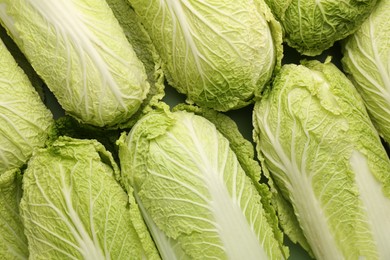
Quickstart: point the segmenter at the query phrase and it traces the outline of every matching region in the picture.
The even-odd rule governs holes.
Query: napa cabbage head
[[[21,217],[19,213],[19,205],[22,194],[22,176],[19,169],[13,169],[0,173],[0,209],[1,213],[0,222],[0,259],[28,259],[29,254],[26,236],[24,234],[24,229]]]
[[[344,1],[326,0],[265,0],[282,26],[285,34],[284,40],[292,47],[302,54],[310,56],[319,55],[325,50],[331,47],[337,41],[346,37],[356,31],[373,9],[378,0],[348,0]]]
[[[279,67],[282,54],[282,38],[280,25],[276,22],[270,10],[263,0],[206,1],[194,1],[182,0],[178,1],[166,0],[161,1],[155,0],[144,1],[138,0],[128,0],[143,23],[163,61],[163,67],[168,83],[181,93],[186,94],[188,102],[224,111],[245,106],[252,102],[254,97],[260,95],[263,88],[271,79],[274,69]]]
[[[276,214],[272,219],[273,212],[265,210],[270,206],[262,203],[263,198],[250,176],[246,174],[228,140],[217,129],[215,125],[205,118],[192,112],[182,111],[171,112],[165,111],[152,111],[139,120],[129,133],[119,140],[120,148],[119,152],[122,179],[127,189],[131,189],[140,207],[144,217],[163,259],[203,259],[207,258],[228,259],[286,259],[288,254],[283,244],[283,238],[277,228]],[[246,145],[245,141],[241,143],[242,147]]]
[[[371,118],[379,133],[388,144],[390,144],[390,48],[390,22],[389,18],[390,0],[380,0],[377,5],[369,17],[355,33],[343,41],[343,55],[342,62],[344,70],[348,73],[351,79],[362,96]]]
[[[0,20],[39,75],[45,82],[66,112],[84,123],[97,126],[116,127],[126,123],[138,110],[145,99],[150,87],[143,64],[136,55],[108,4],[104,1],[96,1],[90,0],[76,1],[60,0],[62,1],[0,0]]]
[[[260,160],[264,162],[264,169],[269,170],[273,194],[280,200],[285,200],[290,204],[295,216],[316,259],[387,259],[390,255],[388,244],[390,240],[390,223],[387,218],[390,213],[390,162],[378,135],[369,118],[362,100],[353,85],[341,71],[328,59],[323,63],[316,61],[307,61],[299,65],[284,65],[272,84],[272,89],[267,92],[262,100],[256,103],[253,113],[254,135]],[[288,230],[294,230],[288,227],[294,222],[292,217],[281,224]],[[284,207],[281,202],[277,207]]]
[[[29,246],[30,257],[34,259],[126,259],[130,258],[135,259],[159,259],[158,253],[134,202],[126,193],[115,179],[119,177],[119,169],[111,154],[98,141],[83,139],[74,139],[67,137],[60,137],[47,148],[36,151],[28,164],[23,176],[23,194],[20,205],[20,209]]]
[[[44,146],[54,122],[52,113],[47,109],[24,72],[18,65],[11,54],[0,39],[0,145],[0,175],[7,170],[22,167],[31,156],[33,151],[38,148]]]

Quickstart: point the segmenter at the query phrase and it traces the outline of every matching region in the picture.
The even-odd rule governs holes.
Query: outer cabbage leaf
[[[33,68],[24,55],[11,38],[4,27],[0,25],[0,37],[4,44],[7,48],[17,63],[22,69],[25,73],[33,86],[38,93],[41,99],[44,101],[45,96],[44,95],[44,88],[43,90],[44,83],[42,79],[38,76]]]
[[[325,50],[331,47],[335,42],[344,38],[356,31],[373,9],[378,0],[347,0],[343,1],[333,0],[265,0],[272,10],[274,14],[280,22],[284,30],[285,36],[284,40],[292,47],[296,49],[302,54],[312,56],[319,55]]]
[[[43,147],[48,136],[48,132],[53,123],[52,114],[45,106],[24,72],[18,65],[1,40],[0,41],[0,145],[0,175],[9,169],[22,167],[30,157],[34,149],[39,147]]]
[[[24,228],[23,227],[22,220],[19,213],[19,205],[22,194],[22,177],[19,169],[12,169],[0,175],[0,208],[1,212],[0,217],[0,259],[28,259],[28,251],[27,240],[23,232]]]
[[[122,169],[122,179],[126,187],[132,189],[161,254],[164,259],[281,259],[286,258],[288,253],[279,240],[275,238],[274,226],[268,222],[268,215],[261,203],[262,199],[251,178],[246,175],[228,141],[211,122],[204,118],[189,112],[179,111],[172,113],[168,111],[153,111],[141,118],[126,137],[125,134],[120,141],[119,155]]]
[[[258,158],[261,163],[262,169],[264,175],[267,179],[267,183],[269,186],[272,194],[271,203],[275,210],[281,227],[283,231],[288,237],[290,241],[296,244],[300,244],[301,246],[310,257],[314,258],[314,256],[310,246],[300,226],[297,218],[294,211],[293,207],[289,201],[285,199],[271,177],[270,176],[270,172],[265,164],[264,159],[260,153],[258,153]],[[254,140],[257,140],[257,136],[254,136]],[[255,135],[256,135],[256,131],[253,131]]]
[[[54,94],[66,112],[85,123],[100,126],[114,127],[127,121],[140,107],[150,88],[143,64],[137,57],[118,22],[106,2],[89,0],[77,1],[62,0],[58,1],[2,0],[0,17],[11,36],[18,45],[37,72]]]
[[[312,256],[312,252],[300,228],[290,204],[281,196],[274,196],[279,192],[275,186],[271,184],[272,192],[270,192],[269,187],[264,182],[272,183],[272,179],[266,179],[265,176],[269,176],[269,174],[266,167],[260,167],[259,162],[254,160],[255,154],[253,144],[244,138],[240,132],[235,122],[225,115],[212,110],[188,105],[181,104],[174,107],[174,110],[182,110],[191,111],[206,118],[214,124],[218,130],[220,132],[229,140],[231,149],[235,152],[240,163],[248,176],[251,177],[253,182],[256,186],[261,196],[263,206],[267,212],[268,221],[274,225],[274,229],[275,237],[279,239],[279,241],[283,242],[283,234],[280,233],[279,222],[283,223],[284,232],[288,234],[290,239],[295,243],[299,242],[304,249]],[[264,162],[263,158],[259,158],[262,165]],[[260,173],[265,172],[264,175]]]
[[[131,119],[125,126],[132,126],[138,119],[138,117],[145,113],[162,99],[165,94],[164,89],[164,82],[165,78],[161,66],[162,61],[155,48],[149,36],[137,15],[131,7],[128,0],[107,0],[107,2],[113,11],[114,14],[122,27],[127,38],[136,53],[138,58],[144,63],[148,81],[150,85],[150,89],[146,98],[140,109]]]
[[[64,137],[59,139],[48,148],[37,151],[29,162],[23,178],[23,196],[20,204],[22,217],[25,225],[25,233],[28,239],[31,258],[36,259],[128,259],[129,255],[133,259],[140,259],[146,256],[152,259],[149,254],[151,246],[142,244],[138,231],[135,226],[139,227],[142,223],[133,224],[133,221],[138,220],[131,217],[134,205],[129,205],[128,195],[117,182],[113,176],[119,175],[119,169],[113,160],[110,153],[106,151],[102,145],[96,141],[66,138]],[[155,248],[154,258],[158,258],[158,254]]]
[[[253,144],[242,136],[237,125],[229,116],[211,109],[202,108],[195,106],[183,104],[179,104],[172,109],[175,111],[185,111],[192,112],[205,118],[214,124],[217,129],[229,142],[230,147],[236,155],[238,160],[246,175],[251,178],[253,183],[256,187],[261,197],[261,203],[267,213],[266,215],[268,223],[273,226],[274,236],[283,245],[284,236],[280,229],[278,219],[275,210],[275,206],[272,202],[272,195],[267,185],[263,181],[262,169],[259,163],[255,158],[255,153]],[[287,255],[288,251],[285,251],[285,255]]]
[[[380,135],[390,144],[390,21],[389,16],[390,4],[390,0],[380,0],[377,5],[369,17],[355,33],[346,39],[343,43],[343,57],[342,62],[344,70],[350,75],[353,82],[362,96],[371,118]]]
[[[108,129],[85,124],[80,123],[74,118],[70,116],[65,115],[55,120],[55,124],[47,142],[47,145],[49,145],[57,140],[61,136],[65,136],[77,139],[92,139],[96,140],[104,146],[106,150],[110,152],[117,163],[118,163],[118,158],[117,154],[118,150],[116,143],[121,134],[122,130],[116,129]]]
[[[186,94],[188,102],[213,108],[220,111],[224,111],[245,106],[252,102],[254,96],[259,96],[263,88],[268,82],[272,76],[274,69],[279,67],[282,54],[282,38],[281,27],[275,20],[270,10],[263,0],[226,1],[194,1],[182,0],[178,1],[166,0],[162,1],[152,0],[146,1],[128,0],[142,21],[163,61],[163,67],[168,83],[181,93]]]
[[[270,170],[273,183],[277,186],[284,198],[292,204],[296,216],[313,253],[317,259],[387,259],[390,255],[388,244],[390,240],[390,223],[387,217],[390,213],[390,161],[368,116],[361,98],[352,84],[328,59],[324,64],[317,61],[304,62],[303,65],[285,65],[275,79],[271,90],[255,106],[253,116],[255,131],[254,135],[259,156],[264,159],[265,166]]]

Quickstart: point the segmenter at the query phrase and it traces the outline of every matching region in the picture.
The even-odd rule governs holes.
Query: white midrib
[[[185,254],[183,250],[179,247],[174,248],[174,241],[168,237],[167,237],[165,233],[159,229],[153,220],[148,213],[148,212],[143,205],[142,201],[139,197],[136,189],[133,194],[140,210],[143,218],[148,228],[149,232],[150,232],[157,247],[160,255],[162,259],[167,260],[177,260],[181,259],[185,257],[188,258]]]
[[[365,59],[369,60],[372,64],[376,67],[382,81],[380,82],[363,68],[355,57],[354,52],[349,45],[346,45],[346,51],[347,55],[351,62],[361,74],[363,78],[369,82],[373,87],[368,86],[362,82],[359,81],[363,88],[365,92],[366,91],[372,92],[377,95],[384,99],[390,105],[390,80],[388,75],[384,72],[383,65],[377,50],[373,46],[374,57],[371,57],[365,50],[360,40],[357,36],[353,36],[355,41]],[[382,108],[385,110],[387,108]],[[358,78],[355,79],[358,80]]]
[[[313,188],[312,179],[299,171],[297,168],[287,167],[290,172],[290,180],[291,186],[290,195],[298,220],[306,238],[309,243],[310,244],[314,254],[319,259],[330,259],[334,260],[339,259],[344,259],[344,258],[337,245],[334,237],[330,230],[330,227],[328,223],[327,218],[319,201],[314,192]]]
[[[266,119],[269,115],[269,109],[266,109],[264,117],[256,117],[263,127],[261,130],[269,139],[271,144],[280,160],[278,166],[286,176],[279,177],[286,180],[285,184],[289,191],[290,198],[294,207],[294,210],[304,234],[315,256],[319,259],[329,259],[336,260],[344,258],[336,243],[333,235],[328,224],[328,220],[319,201],[314,192],[312,182],[311,173],[303,172],[295,160],[297,160],[296,155],[293,150],[291,157],[287,155],[282,145],[271,129]],[[269,154],[263,153],[268,160],[274,161]],[[307,158],[301,158],[298,160],[304,160]],[[281,122],[279,117],[278,122]],[[278,129],[276,134],[278,136]]]
[[[204,74],[200,59],[202,55],[198,49],[194,39],[192,36],[191,28],[186,16],[185,15],[185,10],[183,9],[181,1],[174,0],[165,0],[166,3],[172,15],[176,15],[172,19],[174,24],[175,22],[175,18],[176,17],[178,22],[179,22],[184,38],[186,42],[186,45],[190,51],[194,59],[195,64],[198,72],[202,79],[204,78]]]
[[[105,259],[101,249],[97,241],[93,241],[73,205],[72,198],[72,185],[66,181],[65,170],[62,164],[60,164],[57,169],[60,173],[60,185],[59,190],[64,201],[63,202],[62,206],[66,208],[65,210],[61,209],[52,201],[52,197],[47,193],[48,191],[41,184],[39,178],[35,172],[32,173],[36,182],[37,189],[41,194],[46,203],[47,207],[51,208],[58,217],[58,221],[63,221],[69,231],[68,236],[73,236],[74,240],[77,244],[76,244],[69,240],[60,233],[55,232],[59,230],[51,230],[51,227],[46,227],[46,224],[31,219],[31,222],[44,232],[48,232],[48,235],[53,236],[68,245],[74,250],[79,252],[82,255],[83,259],[92,260],[96,260]],[[75,258],[72,253],[67,252],[61,248],[57,247],[48,240],[43,240],[39,242],[49,245],[56,251],[65,255],[69,258]]]
[[[198,168],[202,171],[204,182],[208,189],[210,196],[210,207],[213,211],[215,226],[218,232],[228,259],[244,259],[248,260],[253,259],[268,259],[267,253],[261,244],[254,231],[250,226],[239,205],[239,200],[232,198],[228,191],[225,183],[223,179],[223,174],[219,174],[218,165],[211,165],[210,160],[207,156],[207,153],[203,150],[202,143],[194,132],[192,127],[190,127],[196,150],[198,151],[201,156],[201,161]],[[235,171],[239,169],[230,169]],[[232,194],[232,196],[236,196],[236,194]]]
[[[71,222],[65,221],[69,228],[72,232],[76,240],[80,246],[80,253],[83,255],[84,259],[96,260],[101,259],[108,259],[104,255],[100,246],[98,242],[94,239],[92,239],[89,233],[86,229],[79,215],[75,209],[72,202],[72,187],[69,187],[63,177],[61,180],[62,188],[61,190],[65,201],[65,205],[67,209],[67,215]],[[95,223],[91,222],[91,229],[94,224]],[[93,214],[93,212],[90,212],[86,214]],[[65,174],[61,175],[64,176]]]
[[[205,176],[206,184],[210,193],[211,201],[210,206],[213,210],[217,231],[218,229],[219,236],[224,246],[228,259],[268,259],[267,253],[261,244],[254,231],[249,225],[240,207],[229,194],[223,180],[219,176],[215,169],[209,169]]]
[[[390,77],[389,73],[386,69],[387,66],[383,65],[382,55],[378,49],[378,47],[382,45],[381,44],[376,42],[375,28],[378,28],[371,19],[372,19],[372,16],[369,17],[370,33],[370,39],[372,43],[373,44],[371,44],[375,62],[374,63],[377,67],[379,73],[382,79],[384,91],[387,95],[386,96],[387,103],[390,104]],[[390,58],[390,51],[389,53],[387,58]]]
[[[381,183],[377,180],[371,171],[368,164],[367,159],[363,154],[355,150],[350,157],[350,164],[352,169],[355,174],[355,180],[359,190],[360,198],[366,211],[367,216],[370,228],[377,247],[378,259],[390,259],[390,248],[389,244],[390,238],[390,199],[384,196]]]
[[[0,3],[0,16],[1,20],[13,36],[17,38],[20,38],[19,33],[18,35],[17,30],[14,25],[15,24],[13,18],[8,15],[6,9],[7,9],[7,5],[4,3]]]
[[[63,39],[65,44],[72,43],[80,58],[81,69],[85,75],[87,68],[87,61],[86,54],[92,61],[102,78],[97,81],[101,81],[101,93],[111,92],[122,108],[126,111],[128,109],[123,98],[130,99],[138,99],[136,96],[125,95],[121,91],[112,73],[112,69],[102,57],[97,48],[104,49],[105,52],[109,53],[112,58],[120,61],[124,67],[131,65],[128,62],[117,55],[100,41],[87,27],[74,4],[70,1],[38,1],[26,0],[34,9],[56,29],[56,31],[66,38]],[[12,17],[9,17],[5,10],[7,5],[3,4],[0,10],[0,14],[2,18],[6,19],[8,27],[12,28],[12,34],[18,38],[18,34],[14,27]],[[89,111],[87,83],[88,78],[82,77],[85,100],[85,107],[87,114]],[[71,57],[66,58],[71,60]]]

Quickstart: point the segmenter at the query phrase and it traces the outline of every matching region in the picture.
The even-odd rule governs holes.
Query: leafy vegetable
[[[347,0],[343,1],[325,0],[269,0],[265,0],[272,10],[274,14],[281,23],[285,33],[284,40],[292,47],[296,49],[302,54],[312,56],[319,55],[325,50],[331,47],[335,42],[344,38],[356,31],[373,9],[378,0]]]
[[[29,80],[39,95],[42,100],[45,101],[45,96],[43,88],[44,87],[44,83],[40,77],[38,76],[33,68],[26,58],[17,46],[7,33],[6,29],[4,27],[0,26],[0,37],[4,44],[11,54],[17,63],[22,69],[29,79]]]
[[[86,123],[98,126],[104,126],[115,127],[126,122],[140,107],[149,90],[149,85],[143,64],[137,57],[118,22],[106,2],[89,0],[75,1],[62,0],[58,1],[2,0],[0,18],[10,34],[31,63],[34,68],[51,90],[67,113]]]
[[[98,141],[74,139],[64,137],[59,139],[48,148],[37,151],[31,159],[24,174],[23,183],[24,192],[20,205],[31,258],[36,259],[58,259],[62,258],[73,259],[128,259],[130,255],[132,259],[140,259],[146,257],[150,259],[158,259],[158,254],[140,218],[135,218],[137,209],[134,203],[130,205],[128,196],[119,184],[115,181],[115,176],[119,177],[119,169],[110,155]]]
[[[381,0],[368,18],[357,31],[343,42],[344,43],[342,64],[345,71],[349,73],[353,82],[358,89],[364,101],[372,120],[380,135],[390,144],[390,48],[390,22],[389,18],[390,0]]]
[[[279,238],[275,238],[274,223],[269,223],[270,219],[277,220],[269,216],[273,212],[266,212],[261,202],[262,198],[251,178],[247,176],[237,157],[231,148],[228,140],[216,128],[214,124],[202,117],[189,112],[179,111],[172,113],[168,111],[153,111],[140,119],[127,136],[123,135],[120,141],[119,155],[122,169],[122,179],[127,189],[134,189],[134,195],[140,207],[147,224],[163,258],[168,259],[206,259],[210,258],[225,259],[282,259],[287,257],[287,253]]]
[[[245,106],[252,102],[254,96],[259,96],[264,86],[271,78],[274,69],[279,67],[282,54],[282,38],[280,25],[275,21],[269,9],[263,0],[251,1],[247,0],[243,1],[192,1],[184,0],[176,1],[166,0],[162,1],[152,0],[148,1],[128,0],[142,21],[163,61],[163,68],[169,83],[180,92],[186,94],[190,103],[194,102],[201,105],[224,111]]]
[[[77,139],[92,139],[96,140],[104,146],[106,150],[110,152],[117,163],[119,162],[118,155],[117,156],[118,148],[116,142],[120,135],[122,130],[116,129],[107,129],[99,127],[83,124],[78,121],[72,117],[68,116],[62,116],[64,117],[56,118],[52,133],[49,138],[47,142],[49,144],[56,141],[59,136],[65,136]]]
[[[0,217],[0,259],[28,259],[28,251],[27,240],[23,232],[23,226],[19,211],[19,205],[22,194],[22,177],[19,169],[13,169],[0,174],[0,208],[1,212]]]
[[[285,65],[276,77],[271,90],[267,92],[262,100],[255,105],[253,116],[255,131],[254,135],[259,156],[271,173],[274,194],[285,199],[292,204],[297,219],[316,259],[387,259],[390,255],[388,244],[390,240],[390,223],[387,217],[390,212],[390,161],[370,120],[360,97],[350,81],[328,59],[324,64],[317,61],[307,61],[300,65]],[[283,225],[287,226],[292,224],[284,219]]]
[[[1,40],[0,41],[0,175],[10,169],[22,167],[30,157],[34,149],[43,146],[48,136],[48,132],[53,123],[52,115],[50,111],[46,108],[24,72],[17,64]]]
[[[141,60],[145,67],[148,81],[150,85],[150,89],[144,102],[138,112],[131,118],[129,123],[125,126],[132,126],[138,119],[138,117],[145,113],[162,99],[165,94],[164,89],[164,83],[165,77],[161,67],[162,62],[148,34],[143,27],[139,18],[131,7],[128,0],[107,0],[107,2],[125,33],[126,37],[132,46],[139,59]]]

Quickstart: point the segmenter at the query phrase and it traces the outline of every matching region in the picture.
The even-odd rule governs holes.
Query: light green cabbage
[[[377,0],[346,0],[342,1],[336,0],[265,0],[272,10],[274,14],[280,22],[284,30],[285,36],[284,40],[292,47],[296,49],[302,54],[312,56],[319,55],[325,50],[331,47],[337,41],[346,37],[354,32],[368,16],[376,4]]]
[[[34,149],[44,146],[49,130],[54,123],[51,112],[45,106],[26,75],[16,62],[1,40],[0,41],[0,175],[9,169],[22,167],[30,157]]]
[[[153,111],[141,118],[127,136],[123,135],[119,141],[120,147],[119,151],[122,179],[126,188],[133,192],[163,259],[287,259],[288,252],[281,242],[280,234],[273,228],[277,227],[276,218],[272,218],[272,211],[264,210],[270,206],[261,204],[269,198],[262,198],[253,181],[253,175],[247,176],[244,170],[248,163],[243,168],[230,143],[217,129],[213,123],[201,116],[185,111],[170,112],[166,111]],[[226,118],[218,118],[232,126]],[[243,148],[248,144],[242,141]],[[231,132],[238,133],[233,127]],[[260,169],[258,164],[256,169]]]
[[[187,101],[213,108],[220,111],[224,111],[245,106],[252,102],[253,96],[259,96],[264,86],[271,79],[274,69],[279,67],[282,54],[282,38],[280,25],[275,21],[268,7],[263,0],[203,1],[141,0],[128,0],[142,21],[163,61],[163,67],[167,80],[176,90],[187,95]]]
[[[159,255],[148,233],[133,199],[130,198],[118,183],[114,177],[119,177],[119,170],[110,153],[106,151],[102,145],[96,141],[61,137],[48,148],[38,150],[33,156],[29,162],[23,178],[23,196],[20,204],[22,217],[25,227],[25,233],[28,240],[31,259],[129,259],[141,259],[145,257],[149,259],[158,259]]]
[[[112,11],[105,1],[84,0],[80,1],[70,0],[46,1],[18,0],[0,0],[0,18],[10,34],[32,65],[54,94],[65,111],[85,123],[93,125],[114,127],[127,121],[140,107],[150,88],[143,64],[137,57]]]
[[[11,54],[15,60],[16,62],[22,69],[29,79],[31,83],[35,89],[38,93],[42,100],[45,100],[44,85],[44,84],[43,80],[39,77],[26,58],[9,35],[4,27],[0,25],[0,37],[4,44]]]
[[[372,120],[380,135],[390,144],[390,19],[389,15],[390,5],[390,0],[381,0],[367,20],[362,25],[357,31],[343,42],[343,57],[342,62],[344,70],[351,76],[351,79],[359,91],[364,101]]]
[[[264,168],[270,171],[272,189],[277,201],[287,200],[291,204],[298,221],[315,257],[319,259],[388,259],[390,255],[390,223],[388,219],[390,212],[390,161],[381,143],[380,139],[369,118],[361,98],[352,84],[340,70],[328,60],[324,64],[317,61],[307,61],[300,65],[284,65],[273,83],[272,89],[254,106],[253,118],[255,130],[254,134],[259,157],[264,163]],[[282,224],[291,232],[295,231],[288,226],[293,224],[294,220],[290,214],[291,219],[283,219]]]
[[[0,251],[0,259],[28,259],[29,254],[28,251],[27,240],[23,232],[24,230],[21,218],[19,212],[19,205],[22,194],[22,176],[19,169],[13,169],[0,174]]]
[[[124,31],[126,37],[132,46],[137,56],[142,62],[144,64],[147,76],[147,79],[150,85],[150,89],[146,98],[138,112],[131,118],[129,123],[125,126],[131,126],[137,121],[139,117],[162,99],[165,94],[164,89],[164,83],[165,77],[161,67],[162,62],[148,34],[142,25],[140,19],[131,7],[128,0],[107,0],[107,2]]]

